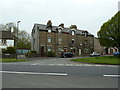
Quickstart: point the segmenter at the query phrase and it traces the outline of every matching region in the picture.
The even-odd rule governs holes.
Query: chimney
[[[51,20],[48,20],[47,25],[47,27],[52,27],[52,24]]]
[[[62,26],[60,27],[64,28],[64,23],[62,23],[58,26]]]
[[[77,29],[77,26],[75,25],[71,25],[70,28],[73,29]]]

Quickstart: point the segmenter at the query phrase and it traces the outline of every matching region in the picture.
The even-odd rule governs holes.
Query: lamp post
[[[16,45],[16,58],[17,60],[17,56],[18,52],[17,54],[18,44],[18,35],[19,25],[20,21],[18,21],[17,24],[17,34]]]

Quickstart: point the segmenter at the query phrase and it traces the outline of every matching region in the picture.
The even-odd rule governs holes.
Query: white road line
[[[33,63],[35,64],[30,64],[33,65],[37,65],[39,63]]]
[[[83,64],[83,66],[92,66],[94,65],[88,64]]]
[[[40,62],[38,63],[34,63],[30,65],[39,65],[45,62]]]
[[[105,77],[120,77],[120,75],[102,75]]]
[[[54,66],[90,66],[103,67],[120,67],[117,65],[101,65],[97,64],[99,65],[95,64],[45,64],[45,62],[40,62],[38,63],[33,63],[31,64],[27,63],[29,64],[25,63],[2,63],[1,66],[3,64],[8,65],[6,64],[11,65],[12,64],[17,65],[15,64],[24,65],[33,65],[31,66],[37,65],[41,65],[45,66],[43,65]]]
[[[58,66],[64,66],[66,64],[55,64]]]
[[[111,65],[97,65],[85,64],[46,64],[38,63],[34,63],[29,65],[34,65],[32,66],[37,65],[41,65],[45,66],[43,65],[54,66],[95,66],[100,67],[104,66],[111,67],[117,67],[119,66]]]
[[[47,65],[53,66],[56,64],[49,64]]]
[[[76,66],[84,66],[81,64],[82,65],[77,64],[73,65]]]
[[[29,72],[21,72],[9,71],[0,71],[0,72],[4,73],[17,74],[23,74],[36,75],[48,75],[61,76],[67,76],[69,74],[61,73],[41,73]]]

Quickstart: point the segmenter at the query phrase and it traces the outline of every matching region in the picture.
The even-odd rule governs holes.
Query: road
[[[66,59],[62,58],[52,58],[48,59],[48,58],[46,59],[39,59],[27,62],[11,63],[3,63],[2,66],[2,87],[5,88],[118,88],[118,77],[109,77],[106,75],[117,75],[118,73],[118,66],[110,65],[106,66],[106,65],[85,64],[71,62],[69,58]]]

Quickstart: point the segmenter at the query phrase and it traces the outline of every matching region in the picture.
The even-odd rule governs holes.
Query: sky
[[[52,25],[54,26],[58,26],[59,24],[64,23],[65,27],[69,27],[71,25],[77,25],[78,29],[82,30],[86,30],[92,34],[96,36],[95,37],[97,36],[97,32],[101,29],[100,28],[103,24],[103,23],[107,21],[117,13],[118,9],[118,3],[120,0],[0,0],[0,24],[7,24],[5,23],[12,22],[17,23],[17,21],[21,21],[19,24],[19,29],[21,30],[25,30],[29,33],[31,33],[33,26],[35,23],[42,24],[47,24],[47,21],[50,20],[52,21]]]

